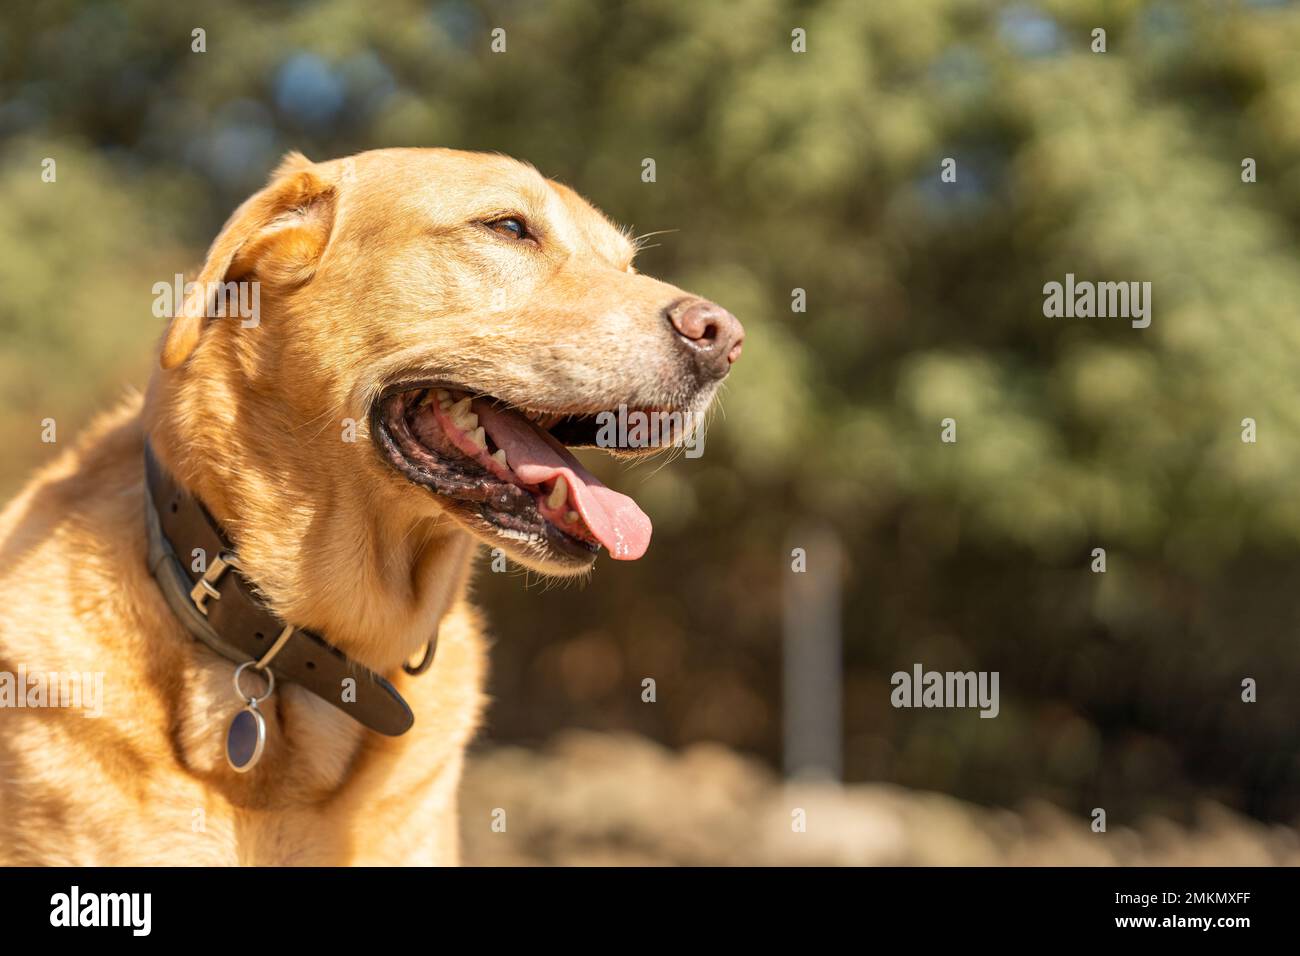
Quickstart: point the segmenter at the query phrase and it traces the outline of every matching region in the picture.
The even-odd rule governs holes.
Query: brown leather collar
[[[160,466],[147,439],[144,456],[148,493],[145,497],[149,539],[149,566],[171,608],[196,639],[236,664],[253,661],[273,672],[276,680],[296,683],[369,728],[387,736],[401,735],[413,725],[414,717],[406,701],[388,681],[354,661],[316,635],[281,621],[267,608],[239,566],[237,552],[204,506]],[[431,662],[436,644],[432,640],[420,665],[407,671],[420,674]]]

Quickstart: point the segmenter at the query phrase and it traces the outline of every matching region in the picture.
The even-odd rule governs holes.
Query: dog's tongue
[[[511,470],[526,484],[541,485],[563,475],[571,490],[570,499],[593,536],[618,560],[636,560],[647,550],[652,531],[651,522],[632,499],[601,484],[560,442],[521,415],[492,407],[487,402],[475,402],[473,409],[481,424],[497,446],[505,451]]]

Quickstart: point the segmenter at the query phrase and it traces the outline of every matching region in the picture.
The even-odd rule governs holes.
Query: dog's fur
[[[593,412],[619,405],[704,409],[714,391],[691,377],[663,313],[686,293],[632,269],[633,244],[575,193],[509,158],[449,150],[380,150],[318,165],[291,154],[263,189],[238,208],[213,244],[197,282],[255,279],[261,283],[261,322],[251,329],[234,319],[203,319],[204,302],[191,299],[167,331],[149,390],[101,416],[75,446],[41,471],[0,516],[0,671],[104,673],[103,715],[95,720],[63,708],[0,710],[0,862],[7,864],[349,864],[451,863],[457,860],[456,793],[464,749],[481,714],[485,651],[478,618],[464,597],[478,530],[451,514],[437,496],[397,475],[369,441],[367,413],[382,388],[409,375],[444,376],[524,406]],[[239,705],[230,685],[234,665],[193,640],[169,609],[147,567],[142,446],[148,435],[160,459],[232,535],[245,570],[281,618],[313,631],[394,683],[417,715],[413,730],[398,738],[380,737],[296,685],[282,686],[267,705],[267,753],[252,773],[235,774],[223,759],[224,728]],[[520,211],[540,233],[537,243],[511,242],[482,225],[493,216]],[[411,678],[399,666],[420,652],[436,628],[441,635],[430,672]],[[503,540],[492,542],[539,571],[561,571],[543,556]],[[351,419],[357,440],[342,440]]]

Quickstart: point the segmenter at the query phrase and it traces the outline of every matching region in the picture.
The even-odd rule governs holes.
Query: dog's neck
[[[475,544],[471,535],[447,519],[414,512],[408,507],[378,507],[374,477],[347,466],[330,467],[329,456],[340,454],[338,432],[327,425],[328,435],[284,434],[284,418],[269,413],[263,423],[224,421],[223,411],[155,375],[145,400],[144,424],[158,458],[205,507],[236,545],[242,567],[282,620],[321,635],[336,648],[377,673],[389,674],[422,652],[463,590]],[[240,438],[248,433],[278,437],[279,447],[241,447]],[[257,404],[244,402],[240,414],[257,416]],[[409,496],[383,496],[399,501]]]

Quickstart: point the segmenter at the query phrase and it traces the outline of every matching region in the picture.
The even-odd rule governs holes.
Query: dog
[[[601,417],[620,407],[651,416],[704,413],[741,350],[744,328],[726,309],[634,269],[635,243],[571,189],[506,156],[439,149],[385,149],[316,164],[293,152],[225,224],[161,339],[159,364],[146,390],[100,416],[75,445],[38,473],[0,515],[0,678],[0,803],[0,863],[70,865],[448,865],[458,862],[457,791],[465,749],[484,711],[485,638],[466,589],[480,544],[544,575],[587,575],[600,553],[631,561],[647,549],[651,523],[630,498],[600,484],[568,449],[594,445]],[[220,316],[214,298],[238,283],[257,283],[257,323]],[[87,711],[93,676],[103,679],[97,717]],[[658,449],[609,448],[631,458]]]

